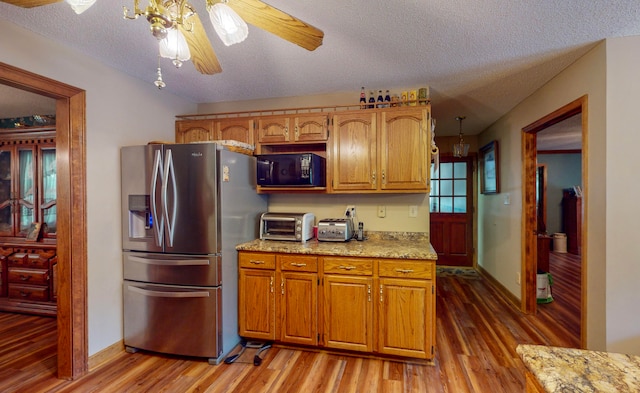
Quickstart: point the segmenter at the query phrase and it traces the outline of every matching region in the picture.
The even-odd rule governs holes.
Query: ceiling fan
[[[148,6],[143,9],[139,8],[139,0],[134,0],[134,9],[130,11],[124,6],[124,19],[135,19],[142,15],[149,21],[152,34],[160,40],[160,52],[163,57],[174,58],[174,63],[178,68],[182,61],[190,58],[198,72],[211,75],[222,71],[221,67],[200,19],[194,8],[185,0],[149,0]],[[241,41],[247,36],[246,22],[269,32],[310,51],[314,50],[322,44],[324,33],[315,27],[302,21],[259,0],[204,0],[212,22],[216,31],[225,44],[230,45]],[[0,0],[0,1],[22,7],[31,8],[60,2],[64,0]],[[93,4],[96,0],[65,0],[78,14],[83,12]]]

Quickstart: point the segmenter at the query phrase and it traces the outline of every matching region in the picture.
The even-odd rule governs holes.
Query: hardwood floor
[[[567,337],[572,337],[576,339],[567,346],[576,347],[580,347],[581,297],[581,256],[569,253],[562,253],[550,252],[549,271],[552,276],[552,280],[551,293],[554,300],[552,303],[538,305],[538,317],[540,321],[549,321],[547,323],[555,325],[557,329],[563,329]]]
[[[437,283],[437,327],[436,358],[432,366],[274,347],[265,352],[263,364],[257,367],[247,363],[211,366],[206,361],[141,352],[133,354],[123,352],[78,380],[72,381],[55,379],[55,319],[0,313],[0,391],[7,392],[241,392],[449,392],[455,393],[474,392],[508,393],[525,391],[524,366],[514,349],[519,343],[574,346],[577,341],[570,328],[558,328],[550,323],[552,313],[545,310],[536,315],[523,315],[506,300],[486,281],[476,274],[456,275],[440,274]],[[560,324],[571,325],[566,313],[560,311],[552,319]],[[557,280],[557,301],[560,306],[561,279]]]

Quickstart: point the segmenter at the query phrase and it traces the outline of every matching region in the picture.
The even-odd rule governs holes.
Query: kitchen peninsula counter
[[[332,242],[313,239],[303,242],[263,240],[258,239],[250,242],[240,244],[235,247],[239,251],[268,252],[292,254],[322,255],[352,257],[367,257],[397,259],[437,260],[437,254],[429,241],[427,234],[411,232],[367,232],[365,241]]]
[[[603,352],[569,348],[553,347],[538,345],[519,345],[516,349],[530,372],[527,378],[535,377],[535,381],[528,381],[528,387],[527,392],[547,392],[551,393],[562,392],[640,392],[640,357],[616,353]]]

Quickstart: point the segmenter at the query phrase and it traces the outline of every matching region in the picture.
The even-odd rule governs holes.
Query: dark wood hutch
[[[17,312],[53,316],[57,314],[57,272],[56,234],[57,230],[56,191],[56,130],[54,125],[45,127],[25,127],[13,129],[0,129],[0,311]]]

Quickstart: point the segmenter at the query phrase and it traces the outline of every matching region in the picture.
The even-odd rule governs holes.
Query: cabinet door
[[[234,118],[230,119],[220,119],[215,121],[215,125],[214,140],[233,140],[253,145],[254,143],[254,123],[253,119],[243,118]]]
[[[281,143],[290,141],[290,116],[267,116],[259,118],[258,123],[257,135],[259,143]]]
[[[41,160],[40,168],[39,195],[38,217],[42,224],[42,237],[55,237],[57,230],[57,212],[56,161],[56,151],[55,147],[49,146],[39,146],[39,156]]]
[[[241,268],[239,271],[239,297],[238,301],[239,313],[239,335],[245,338],[268,340],[272,341],[276,339],[275,328],[275,296],[274,292],[275,278],[275,271],[270,270],[248,269]]]
[[[15,196],[15,192],[13,182],[13,149],[8,147],[2,147],[0,150],[0,236],[14,236],[14,228],[13,201]]]
[[[326,141],[328,137],[328,132],[327,128],[328,118],[326,114],[322,115],[297,115],[294,119],[294,140],[297,142]]]
[[[380,278],[378,292],[378,352],[393,355],[429,359],[433,357],[434,333],[434,307],[433,280],[419,280],[388,278]]]
[[[380,142],[379,146],[380,166],[380,190],[428,190],[428,173],[430,160],[428,156],[428,131],[429,123],[426,108],[399,110],[380,113]]]
[[[376,113],[341,113],[333,115],[332,152],[332,190],[337,191],[362,190],[373,190],[377,189],[378,180],[376,170]]]
[[[209,141],[214,139],[214,121],[209,119],[205,119],[201,120],[184,120],[176,121],[176,143],[186,143],[202,141]]]
[[[318,287],[317,282],[318,278],[316,273],[306,273],[286,272],[280,273],[280,291],[278,313],[280,317],[280,340],[284,342],[316,346],[318,344],[317,313],[317,295]]]
[[[323,315],[324,321],[324,342],[326,347],[358,351],[371,352],[373,348],[373,323],[372,286],[373,280],[369,277],[341,276],[325,275],[324,280],[324,311]]]
[[[18,164],[17,205],[17,217],[16,221],[18,225],[17,230],[19,236],[26,236],[32,223],[39,221],[36,215],[37,196],[38,186],[36,171],[37,165],[35,150],[34,146],[27,147],[18,147]]]

